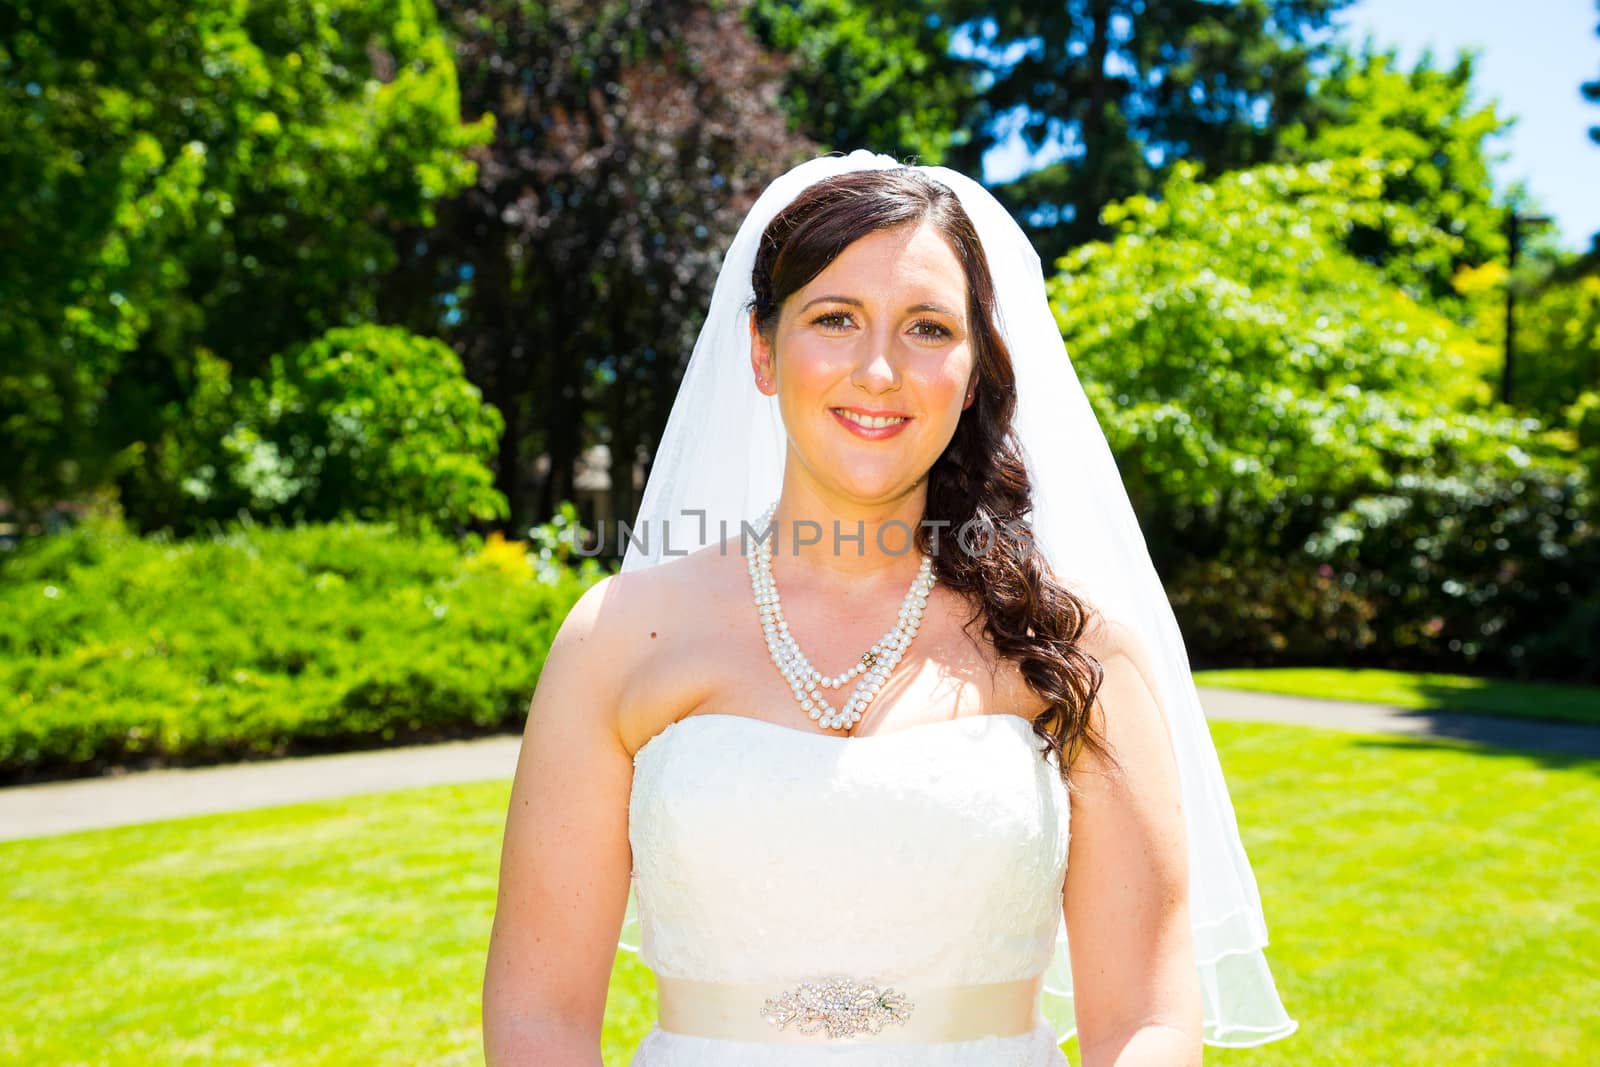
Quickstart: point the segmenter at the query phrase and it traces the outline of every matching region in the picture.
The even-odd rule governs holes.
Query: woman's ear
[[[756,386],[763,395],[771,396],[776,394],[775,367],[771,347],[758,329],[756,312],[753,308],[749,315],[749,326],[751,338],[751,362]]]
[[[976,365],[970,375],[964,401],[962,406],[962,410],[966,410],[974,403],[978,379],[978,370]]]

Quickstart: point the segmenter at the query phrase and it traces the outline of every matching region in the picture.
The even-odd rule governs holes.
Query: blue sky
[[[1592,0],[1360,0],[1339,19],[1347,38],[1357,42],[1369,31],[1378,45],[1397,47],[1402,65],[1410,68],[1426,46],[1433,45],[1436,66],[1445,66],[1461,48],[1481,49],[1476,75],[1480,103],[1497,100],[1499,113],[1519,119],[1509,132],[1491,141],[1492,146],[1509,157],[1494,165],[1495,185],[1503,190],[1519,179],[1524,182],[1536,207],[1556,219],[1564,248],[1587,248],[1589,236],[1600,230],[1600,147],[1587,137],[1587,128],[1600,125],[1600,106],[1590,104],[1578,93],[1581,82],[1600,78],[1600,11]]]
[[[1396,48],[1402,68],[1412,68],[1424,49],[1432,45],[1436,67],[1447,67],[1461,48],[1479,49],[1474,102],[1497,101],[1500,115],[1518,119],[1509,131],[1490,141],[1489,150],[1506,156],[1491,165],[1496,185],[1502,192],[1520,179],[1526,186],[1533,211],[1555,218],[1563,248],[1587,249],[1590,235],[1600,231],[1600,147],[1587,137],[1587,128],[1600,124],[1600,106],[1590,104],[1578,93],[1581,82],[1600,78],[1600,8],[1591,0],[1359,0],[1338,19],[1341,34],[1356,44],[1369,32],[1378,46]],[[1059,145],[1030,158],[1025,147],[1016,138],[984,156],[985,181],[1005,181],[1032,164],[1043,164],[1064,155]]]

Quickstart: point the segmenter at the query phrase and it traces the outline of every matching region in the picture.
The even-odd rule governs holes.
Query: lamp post
[[[1502,402],[1508,404],[1512,402],[1514,374],[1515,340],[1515,272],[1519,250],[1522,227],[1549,224],[1552,220],[1549,216],[1529,215],[1519,215],[1514,208],[1508,214],[1507,228],[1508,246],[1508,273],[1506,283],[1506,316],[1502,386]]]

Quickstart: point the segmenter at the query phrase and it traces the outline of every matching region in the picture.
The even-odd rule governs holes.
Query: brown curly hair
[[[966,628],[982,619],[982,632],[1000,655],[1016,662],[1027,683],[1049,706],[1033,720],[1033,730],[1057,756],[1062,778],[1071,787],[1067,770],[1085,748],[1115,763],[1089,714],[1104,675],[1102,664],[1077,644],[1095,614],[1091,607],[1057,580],[1036,545],[1026,515],[1031,511],[1031,486],[1012,426],[1017,395],[1011,355],[996,324],[996,297],[986,255],[972,221],[951,189],[911,167],[848,172],[811,185],[774,217],[764,231],[752,274],[756,328],[771,341],[785,300],[816,277],[851,243],[875,231],[928,222],[940,229],[964,267],[978,374],[974,402],[963,412],[949,444],[929,470],[924,521],[916,528],[917,547],[933,557],[936,577],[975,605]],[[963,542],[960,551],[948,551],[949,539],[935,543],[940,529],[978,531],[977,547]]]

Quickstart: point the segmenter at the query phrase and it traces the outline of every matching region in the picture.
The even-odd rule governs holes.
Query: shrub
[[[161,443],[153,470],[138,481],[141,500],[163,499],[168,528],[183,536],[247,513],[258,521],[317,522],[345,518],[451,531],[472,521],[505,518],[508,502],[494,486],[491,466],[505,422],[465,377],[459,358],[446,344],[396,328],[371,325],[330,330],[315,342],[272,358],[266,379],[235,383],[226,363],[201,353],[187,418]]]
[[[1396,161],[1348,159],[1239,171],[1202,184],[1194,166],[1177,165],[1159,200],[1137,196],[1105,209],[1117,237],[1072,250],[1049,285],[1057,322],[1116,457],[1157,564],[1192,631],[1197,659],[1335,663],[1357,654],[1372,665],[1529,672],[1535,648],[1543,671],[1563,678],[1586,668],[1593,617],[1579,609],[1600,583],[1600,508],[1584,443],[1591,408],[1573,405],[1565,429],[1495,414],[1485,375],[1496,354],[1440,311],[1418,303],[1378,268],[1351,255],[1344,241],[1359,219],[1401,221],[1382,196]],[[1414,220],[1401,228],[1419,240],[1433,240],[1431,229]],[[1540,638],[1553,625],[1566,637]]]
[[[569,608],[600,570],[548,572],[542,581],[515,543],[467,539],[464,548],[432,532],[402,533],[391,524],[338,523],[289,529],[238,525],[211,539],[135,538],[113,520],[96,518],[65,534],[30,541],[0,568],[0,780],[91,773],[112,765],[147,766],[278,755],[468,735],[520,727],[550,641]]]

